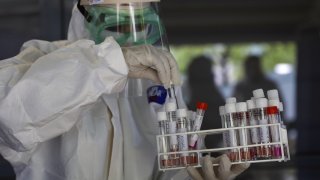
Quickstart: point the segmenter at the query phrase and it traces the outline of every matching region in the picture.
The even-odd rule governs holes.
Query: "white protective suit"
[[[119,45],[111,38],[107,38],[103,43],[96,45],[90,40],[76,40],[86,38],[86,35],[82,16],[75,8],[70,26],[69,39],[71,43],[64,41],[59,42],[31,41],[25,43],[20,54],[12,58],[0,62],[0,152],[13,166],[18,180],[63,180],[67,179],[86,180],[117,180],[128,179],[139,180],[150,179],[157,174],[156,159],[156,141],[155,136],[158,132],[154,109],[149,105],[145,96],[135,97],[120,97],[118,93],[123,90],[127,81],[128,70]],[[161,178],[165,179],[175,172],[171,172]],[[98,52],[103,52],[105,56],[97,57]],[[186,177],[186,173],[179,173]]]
[[[156,140],[155,138],[158,133],[158,123],[156,120],[156,112],[160,107],[156,104],[148,105],[146,94],[143,96],[130,97],[120,94],[118,99],[120,112],[120,117],[122,125],[124,146],[124,163],[123,167],[124,169],[125,179],[135,179],[139,180],[148,179],[190,179],[186,170],[174,171],[168,171],[165,173],[158,173],[156,145]],[[74,7],[69,27],[68,40],[73,41],[84,38],[89,40],[90,35],[85,26],[85,20],[83,16],[76,7]],[[179,108],[187,108],[183,100],[181,90],[180,88],[176,88],[176,93],[179,104]]]

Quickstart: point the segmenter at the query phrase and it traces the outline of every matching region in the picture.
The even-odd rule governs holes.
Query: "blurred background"
[[[283,179],[287,180],[306,179],[320,179],[320,145],[317,140],[320,135],[320,120],[317,108],[320,102],[320,0],[270,0],[266,1],[258,0],[191,0],[162,0],[160,4],[161,13],[166,29],[172,53],[176,57],[184,81],[183,90],[185,100],[191,108],[195,100],[203,99],[212,105],[210,118],[218,120],[218,106],[223,105],[225,97],[236,96],[239,101],[248,99],[252,96],[251,91],[258,88],[266,90],[277,88],[284,103],[284,121],[288,128],[291,161],[284,163],[275,163],[253,164],[250,169],[236,179],[259,179],[268,180]],[[56,40],[65,39],[73,5],[73,0],[0,0],[0,59],[6,59],[17,54],[23,42],[32,39]],[[14,179],[14,174],[10,166],[5,160],[0,159],[0,179]],[[207,125],[218,128],[219,124],[209,124]]]

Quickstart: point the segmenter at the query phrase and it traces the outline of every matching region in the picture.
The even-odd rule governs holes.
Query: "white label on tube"
[[[188,151],[188,142],[187,135],[185,134],[181,135],[178,135],[178,143],[179,151]],[[178,133],[186,133],[187,131],[187,129],[185,128],[180,128],[182,129],[178,129]],[[188,156],[188,153],[182,153],[182,156]]]
[[[255,144],[259,142],[258,137],[259,137],[258,134],[258,129],[256,128],[250,128],[251,136],[252,143]],[[252,126],[257,125],[256,121],[254,120],[250,120],[250,125]]]
[[[166,137],[162,137],[160,141],[159,147],[160,145],[160,150],[163,154],[164,153],[168,152],[167,145]],[[163,155],[163,159],[168,159],[168,155]]]
[[[262,143],[266,143],[270,142],[269,131],[268,127],[260,127],[260,138]],[[259,119],[259,124],[262,125],[266,125],[268,124],[268,120],[266,119],[261,119],[260,121]]]
[[[197,142],[198,138],[198,135],[196,134],[192,134],[192,135],[189,141],[189,145],[190,147],[194,147],[196,142]]]
[[[174,121],[170,122],[169,123],[169,133],[172,134],[176,133],[176,122]],[[175,134],[174,136],[170,136],[170,143],[171,147],[172,145],[176,145],[178,144],[177,140],[177,136]]]
[[[235,130],[229,130],[230,140],[230,144],[229,142],[230,146],[231,147],[237,146],[237,139],[236,135]]]
[[[243,146],[247,145],[247,136],[246,138],[247,134],[246,131],[248,130],[244,129],[239,129],[239,133],[240,139],[239,137],[240,141],[240,145]]]
[[[196,115],[196,116],[193,127],[193,131],[199,131],[200,130],[203,118],[204,117],[200,115]]]
[[[229,132],[224,132],[223,135],[223,139],[224,147],[230,147],[230,139]]]
[[[174,121],[175,121],[177,117],[176,116],[176,111],[173,111],[172,113],[172,117]]]
[[[278,126],[270,126],[271,136],[272,143],[273,142],[279,142],[280,140],[280,135]],[[280,121],[276,118],[278,117],[274,115],[270,115],[269,117],[270,123],[275,124],[273,123],[277,123]]]

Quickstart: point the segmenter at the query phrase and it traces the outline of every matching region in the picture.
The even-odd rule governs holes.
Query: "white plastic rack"
[[[290,160],[290,155],[288,143],[287,132],[286,128],[282,128],[280,122],[275,124],[260,125],[228,128],[224,128],[207,130],[192,132],[180,133],[160,135],[155,136],[157,140],[158,160],[158,166],[160,171],[173,170],[182,169],[186,166],[163,167],[161,164],[161,157],[165,155],[170,156],[168,155],[187,153],[196,153],[198,158],[197,163],[190,165],[196,167],[201,167],[202,155],[203,153],[208,154],[206,153],[219,152],[226,152],[232,149],[236,149],[239,154],[238,156],[238,160],[231,162],[233,164],[252,163],[279,162],[283,162]],[[161,152],[161,142],[164,138],[168,139],[172,136],[185,135],[189,136],[196,133],[200,137],[204,137],[208,135],[220,134],[234,130],[235,131],[243,129],[248,129],[266,127],[270,127],[276,125],[280,133],[280,141],[278,142],[264,143],[254,144],[243,146],[224,147],[220,148],[206,149],[201,149],[185,151],[171,152]],[[240,150],[244,148],[248,148],[264,146],[271,146],[274,145],[279,145],[281,148],[281,154],[280,158],[261,159],[247,160],[241,160]],[[214,166],[218,166],[220,164],[213,164]]]

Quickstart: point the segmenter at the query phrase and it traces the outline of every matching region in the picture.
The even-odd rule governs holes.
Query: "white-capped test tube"
[[[274,89],[270,90],[267,91],[267,96],[269,100],[279,100],[279,95],[278,90]]]
[[[159,112],[158,111],[157,116],[159,127],[159,134],[161,135],[165,135],[167,132],[167,121],[167,116],[166,112]],[[167,137],[161,137],[159,145],[160,151],[162,153],[167,153],[168,151],[168,142]],[[161,159],[161,166],[164,168],[171,167],[172,165],[169,159],[168,155],[164,155],[160,157]]]
[[[262,98],[266,98],[265,97],[263,89],[257,89],[253,91],[253,93],[254,99]]]
[[[226,115],[225,108],[224,106],[220,106],[219,108],[219,112],[221,119],[222,128],[226,128],[228,127],[225,115]],[[225,131],[222,135],[223,135],[223,147],[230,147],[229,141],[230,142],[229,132]]]
[[[226,104],[235,104],[236,102],[236,98],[234,97],[230,97],[226,99]]]
[[[246,102],[238,102],[240,103],[236,103],[236,108],[238,117],[236,123],[237,121],[236,126],[239,127],[243,127],[248,126],[250,125],[248,112],[247,111],[247,106]],[[249,129],[244,128],[238,130],[239,140],[238,144],[241,146],[246,146],[251,144],[251,141]],[[241,159],[242,161],[246,161],[251,160],[251,155],[250,151],[248,147],[246,147],[240,149],[240,153]]]
[[[187,117],[187,130],[188,132],[192,132],[194,122],[196,114],[197,113],[191,110],[188,110]]]
[[[236,127],[236,122],[237,118],[236,107],[235,103],[225,104],[225,112],[226,112],[225,116],[226,124],[227,128],[231,128]],[[236,147],[237,145],[237,138],[236,131],[234,130],[230,130],[228,131],[229,137],[227,143],[229,146],[230,147]],[[237,149],[232,149],[228,151],[228,156],[231,162],[234,162],[239,160],[239,153]]]
[[[250,126],[254,126],[259,124],[257,120],[255,119],[254,114],[255,104],[253,100],[251,99],[246,101],[247,105],[249,120],[249,122]],[[249,131],[250,131],[251,139],[251,144],[256,145],[254,144],[259,144],[260,140],[259,132],[258,128],[250,128]],[[252,160],[257,159],[258,155],[260,155],[261,154],[260,149],[261,151],[260,147],[251,147],[250,150]]]
[[[195,132],[200,130],[202,123],[204,114],[207,109],[208,106],[207,103],[202,102],[198,102],[197,105],[196,117],[195,118],[192,131]],[[191,149],[195,149],[197,144],[196,145],[198,138],[199,138],[197,134],[192,134],[190,139],[189,140],[189,148]]]
[[[187,131],[187,110],[185,109],[178,109],[176,114],[177,116],[177,133],[186,133]],[[179,151],[188,151],[188,139],[187,134],[180,134],[182,135],[178,135],[178,143]],[[181,153],[180,156],[180,165],[182,166],[186,166],[190,164],[190,160],[189,153]]]
[[[267,114],[268,100],[265,98],[259,98],[255,100],[256,108],[255,110],[254,108],[254,115],[255,119],[259,122],[259,125],[264,125],[268,125],[268,118]],[[270,135],[269,128],[266,126],[264,127],[260,127],[259,129],[260,139],[260,143],[270,143]],[[271,150],[271,146],[269,145],[264,145],[260,146],[261,150],[261,154],[258,154],[258,158],[261,159],[269,159],[272,157]]]
[[[283,121],[281,120],[282,124],[282,126],[281,131],[282,131],[281,135],[283,136],[282,138],[284,142],[283,144],[284,150],[284,155],[286,160],[289,160],[290,158],[290,154],[288,144],[287,129],[287,128]],[[281,101],[279,104],[280,117],[282,118],[280,119],[284,119],[282,117],[282,115],[284,109],[283,104]]]
[[[168,122],[167,120],[168,126],[168,134],[175,134],[177,129],[176,114],[177,107],[176,106],[176,102],[170,101],[165,104],[165,108],[167,115]],[[170,152],[177,152],[178,150],[178,143],[177,136],[175,135],[171,135],[170,138]],[[180,164],[179,158],[179,154],[171,154],[170,156],[170,160],[172,164],[172,166],[179,166]]]
[[[196,112],[194,111],[189,110],[188,112],[187,125],[187,131],[192,133],[193,129],[194,122],[196,118]],[[194,153],[196,152],[192,153],[189,153],[189,161],[190,165],[198,164],[198,153]],[[188,138],[188,144],[191,141],[192,135],[189,135]],[[193,150],[194,150],[194,148],[188,147],[188,149]]]

